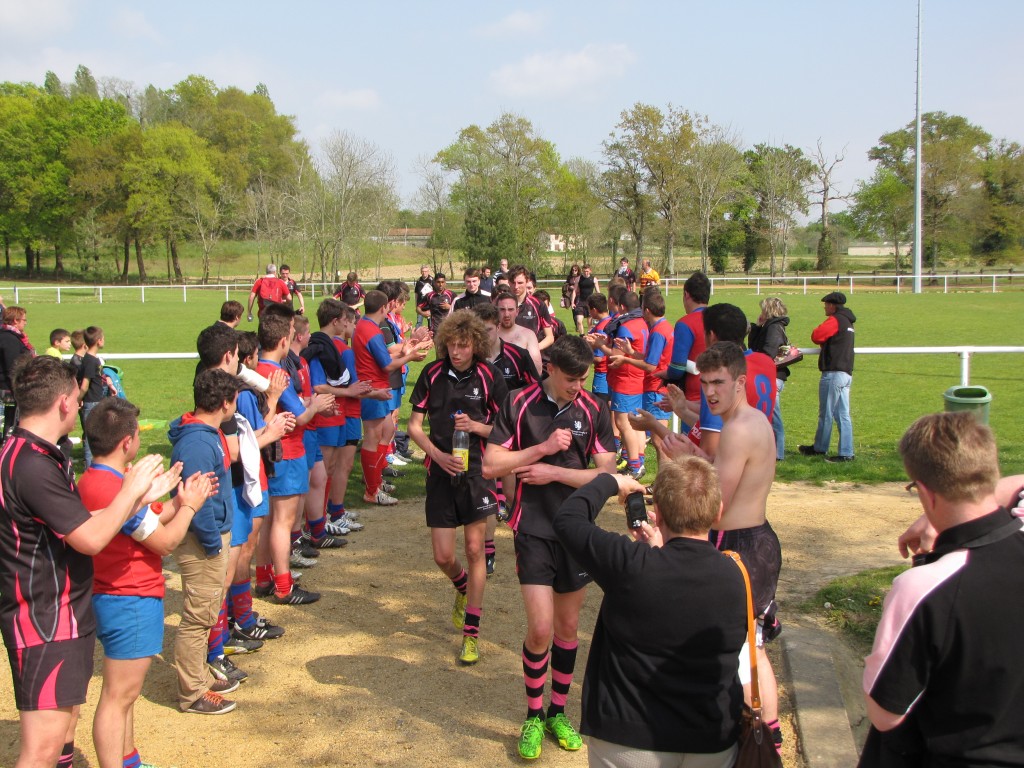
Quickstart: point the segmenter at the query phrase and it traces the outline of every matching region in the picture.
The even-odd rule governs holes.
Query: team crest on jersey
[[[511,370],[509,367],[505,367],[504,370],[504,374],[507,378],[511,376]]]
[[[575,422],[574,420],[574,429],[578,431],[583,429],[582,428],[582,423],[580,420],[576,420]]]

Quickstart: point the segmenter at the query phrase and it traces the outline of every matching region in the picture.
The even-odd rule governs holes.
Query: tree
[[[1001,140],[985,152],[981,171],[982,181],[980,207],[978,212],[979,232],[977,248],[988,264],[993,264],[998,257],[1016,258],[1024,245],[1024,151],[1018,143]]]
[[[69,89],[69,94],[71,98],[81,97],[95,99],[99,99],[99,90],[97,82],[89,69],[83,65],[79,65],[76,70],[74,80]]]
[[[927,112],[922,117],[922,218],[924,250],[931,255],[933,268],[937,266],[940,252],[954,253],[968,248],[973,235],[971,215],[980,184],[982,159],[991,141],[991,135],[962,117],[941,112]],[[911,191],[914,185],[915,125],[911,123],[902,129],[883,135],[878,144],[869,151],[869,157],[894,174]]]
[[[745,154],[751,180],[752,190],[757,202],[757,213],[753,221],[767,242],[770,258],[769,272],[774,277],[780,269],[784,275],[788,251],[788,235],[796,213],[806,213],[808,205],[806,188],[813,171],[813,166],[800,149],[787,145],[776,147],[765,144],[759,144]],[[781,250],[781,265],[778,257]]]
[[[746,170],[738,136],[725,128],[708,123],[704,118],[699,125],[688,177],[692,203],[699,222],[701,251],[701,270],[707,272],[712,249],[713,228],[716,223],[724,221],[724,215],[731,201],[735,199],[745,182]],[[724,257],[731,243],[735,243],[735,231],[719,239],[716,248],[716,271],[724,272]]]
[[[458,140],[436,154],[435,161],[446,171],[459,174],[452,188],[452,201],[469,216],[469,205],[484,206],[507,206],[513,236],[512,245],[513,260],[535,265],[538,236],[549,221],[553,195],[552,183],[560,162],[553,144],[537,135],[529,120],[511,113],[504,113],[486,128],[472,125],[460,131]],[[488,244],[475,242],[471,239],[487,229],[464,229],[466,251],[485,252]],[[499,210],[484,215],[485,220],[497,221],[505,214]]]
[[[622,143],[636,159],[643,170],[646,189],[665,226],[665,250],[669,273],[675,273],[674,248],[685,198],[688,170],[697,136],[693,119],[688,112],[669,105],[665,112],[655,106],[638,103],[631,109],[622,113],[617,128],[618,134],[612,133],[613,143]]]
[[[817,269],[822,270],[831,270],[835,265],[835,244],[829,221],[829,204],[834,200],[845,200],[847,196],[837,194],[833,181],[834,170],[845,158],[845,150],[829,158],[824,151],[820,138],[815,151],[811,153],[812,169],[811,174],[816,186],[809,191],[819,197],[821,231],[817,246]]]
[[[614,215],[615,220],[623,222],[627,225],[633,238],[637,262],[641,258],[649,218],[654,210],[654,203],[648,192],[645,170],[638,150],[628,142],[617,139],[613,133],[611,138],[603,143],[603,156],[605,169],[596,180],[595,194]],[[613,247],[613,269],[617,266]],[[613,243],[619,238],[616,232],[613,236]]]
[[[871,181],[858,183],[851,214],[861,232],[875,236],[894,245],[894,265],[897,275],[901,270],[900,247],[909,242],[913,221],[914,200],[911,191],[895,171],[880,165],[876,169]]]

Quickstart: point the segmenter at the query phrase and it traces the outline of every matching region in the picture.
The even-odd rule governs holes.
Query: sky
[[[68,83],[81,63],[98,79],[113,77],[166,89],[194,73],[247,91],[264,82],[279,112],[293,116],[301,136],[315,150],[334,131],[343,130],[374,143],[392,155],[405,204],[414,204],[420,162],[456,140],[460,130],[472,124],[486,126],[507,110],[529,118],[538,134],[554,143],[562,157],[601,160],[601,144],[615,128],[622,112],[638,102],[682,108],[733,130],[746,148],[765,141],[813,150],[820,139],[826,155],[845,155],[835,174],[842,193],[873,173],[867,153],[880,136],[914,120],[917,0],[736,0],[717,2],[618,0],[507,3],[424,0],[417,2],[248,2],[179,0],[174,3],[55,0],[0,0],[0,80],[40,83],[49,69]],[[1020,97],[1024,58],[1024,0],[925,0],[923,15],[923,110],[960,114],[996,137],[1024,142],[1024,101]]]

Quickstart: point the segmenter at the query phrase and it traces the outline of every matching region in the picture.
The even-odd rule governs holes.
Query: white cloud
[[[501,94],[512,97],[545,97],[573,95],[610,80],[621,78],[635,58],[629,47],[623,44],[590,44],[577,51],[556,51],[530,55],[517,63],[505,66],[491,73],[491,82]]]
[[[477,34],[484,37],[495,38],[522,37],[538,33],[543,29],[548,16],[546,12],[515,11],[496,22],[476,27]]]
[[[326,91],[321,94],[318,101],[326,107],[337,109],[363,111],[376,109],[380,103],[380,99],[376,90],[368,88],[344,90],[335,89]]]
[[[121,8],[111,18],[112,31],[130,39],[139,40],[148,40],[156,42],[162,42],[161,35],[149,22],[141,11],[131,8]]]
[[[0,40],[8,40],[17,41],[46,39],[70,30],[74,21],[73,7],[75,3],[70,0],[34,0],[30,3],[17,0],[6,0],[0,3]]]

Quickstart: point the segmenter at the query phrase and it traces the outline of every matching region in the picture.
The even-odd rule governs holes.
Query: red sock
[[[375,471],[377,454],[376,450],[372,451],[360,449],[360,461],[363,472],[366,496],[369,497],[375,497],[379,489],[381,478]]]
[[[282,575],[275,575],[273,580],[275,588],[275,594],[279,597],[284,597],[290,594],[293,584],[291,573],[289,571]]]
[[[269,564],[267,565],[256,565],[256,581],[257,585],[264,586],[274,581],[273,564]]]

